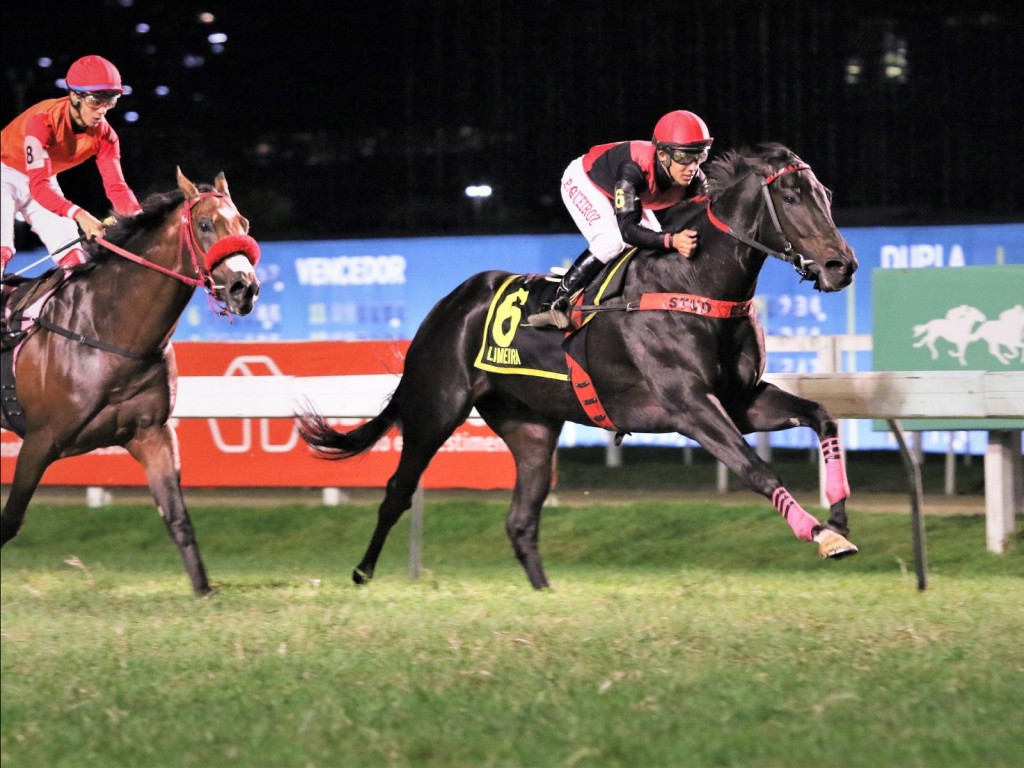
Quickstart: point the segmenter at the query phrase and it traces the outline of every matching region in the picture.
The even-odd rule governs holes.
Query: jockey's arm
[[[29,191],[33,198],[42,206],[53,213],[71,218],[79,208],[54,188],[52,181],[54,175],[51,161],[47,148],[54,140],[44,121],[30,120],[27,127],[24,143],[26,170],[29,180]]]
[[[618,225],[623,241],[628,244],[646,249],[672,249],[671,237],[669,233],[655,231],[641,225],[643,208],[636,189],[646,189],[647,182],[641,169],[636,163],[626,162],[620,166],[614,188],[613,204]]]
[[[130,216],[140,213],[142,209],[134,193],[126,182],[121,166],[119,140],[116,134],[111,130],[109,135],[102,143],[96,159],[97,165],[100,172],[107,197],[116,212],[123,216]]]

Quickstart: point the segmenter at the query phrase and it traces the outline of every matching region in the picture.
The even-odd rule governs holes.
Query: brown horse
[[[24,437],[9,495],[0,517],[0,545],[7,543],[21,528],[28,505],[47,467],[57,459],[79,455],[101,447],[122,446],[143,466],[150,489],[169,532],[180,552],[195,593],[206,594],[210,589],[180,485],[180,465],[176,436],[169,422],[177,386],[177,370],[170,338],[196,287],[203,286],[226,313],[249,314],[260,289],[255,270],[260,248],[248,234],[249,223],[233,204],[224,175],[219,173],[213,186],[198,187],[177,170],[178,189],[146,198],[141,215],[116,223],[98,243],[89,243],[92,261],[65,280],[47,302],[17,352],[15,376],[3,366],[5,394],[13,383],[19,405],[15,419],[4,407],[2,426]]]
[[[664,211],[663,226],[667,231],[696,228],[701,247],[691,260],[666,252],[635,252],[609,268],[626,272],[621,293],[582,307],[585,328],[565,341],[567,352],[585,332],[585,362],[570,354],[568,378],[511,375],[475,364],[482,340],[542,334],[557,353],[563,333],[520,326],[529,285],[494,299],[512,276],[492,270],[469,278],[435,306],[419,328],[407,352],[403,376],[385,409],[377,417],[347,433],[338,432],[312,409],[298,415],[299,433],[320,456],[341,460],[368,450],[391,428],[400,424],[404,443],[397,470],[389,480],[369,547],[353,575],[358,584],[370,579],[390,529],[409,506],[420,477],[432,457],[474,408],[509,446],[518,472],[506,528],[514,551],[534,588],[548,587],[538,547],[541,508],[551,486],[553,454],[564,422],[597,423],[617,432],[678,432],[695,440],[774,504],[799,539],[817,542],[821,556],[837,558],[857,552],[849,541],[845,505],[849,490],[837,438],[837,422],[818,404],[788,393],[761,379],[765,363],[763,334],[750,307],[767,253],[786,260],[819,291],[838,291],[850,285],[858,262],[831,218],[831,195],[802,160],[782,145],[768,144],[749,150],[728,152],[707,165],[711,197]],[[830,518],[824,526],[799,506],[773,470],[743,438],[743,433],[780,430],[802,425],[816,430],[826,459]],[[502,316],[504,325],[488,325],[489,315]]]

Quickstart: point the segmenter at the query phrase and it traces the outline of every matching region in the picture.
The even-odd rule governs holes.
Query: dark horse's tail
[[[334,429],[323,416],[310,407],[301,413],[296,414],[297,428],[299,435],[321,459],[340,460],[350,458],[365,452],[378,442],[398,421],[398,406],[392,399],[381,413],[366,423],[348,432],[340,432]]]

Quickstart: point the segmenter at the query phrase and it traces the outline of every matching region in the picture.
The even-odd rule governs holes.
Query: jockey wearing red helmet
[[[527,322],[538,327],[568,328],[570,323],[566,313],[570,305],[570,296],[587,285],[605,265],[629,246],[677,252],[687,258],[691,258],[697,247],[696,231],[663,232],[654,212],[669,207],[682,200],[706,193],[706,180],[698,165],[706,160],[713,140],[704,121],[691,111],[677,110],[663,116],[657,123],[651,141],[627,141],[595,146],[586,154],[570,163],[562,177],[562,199],[574,221],[588,241],[589,247],[564,274],[551,308],[530,316]]]
[[[14,217],[19,211],[59,265],[72,266],[85,262],[84,250],[77,246],[58,253],[58,249],[79,237],[79,228],[87,239],[104,235],[104,224],[90,213],[64,197],[56,178],[58,174],[95,156],[107,197],[118,215],[133,215],[141,211],[137,198],[126,182],[121,168],[119,138],[105,117],[125,91],[120,74],[113,64],[101,56],[89,55],[74,61],[65,78],[67,96],[41,102],[29,108],[3,128],[0,139],[0,201],[3,210],[0,219],[0,265],[5,266],[14,254]]]

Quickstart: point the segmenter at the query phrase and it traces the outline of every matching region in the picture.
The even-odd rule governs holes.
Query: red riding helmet
[[[120,73],[116,67],[109,61],[99,55],[88,55],[77,60],[71,65],[65,79],[67,89],[79,92],[115,92],[121,95],[124,91]]]
[[[701,152],[711,146],[713,139],[710,135],[706,124],[699,116],[691,112],[683,110],[675,110],[664,115],[657,123],[654,129],[653,142],[658,148],[670,151],[676,149],[687,151]]]

